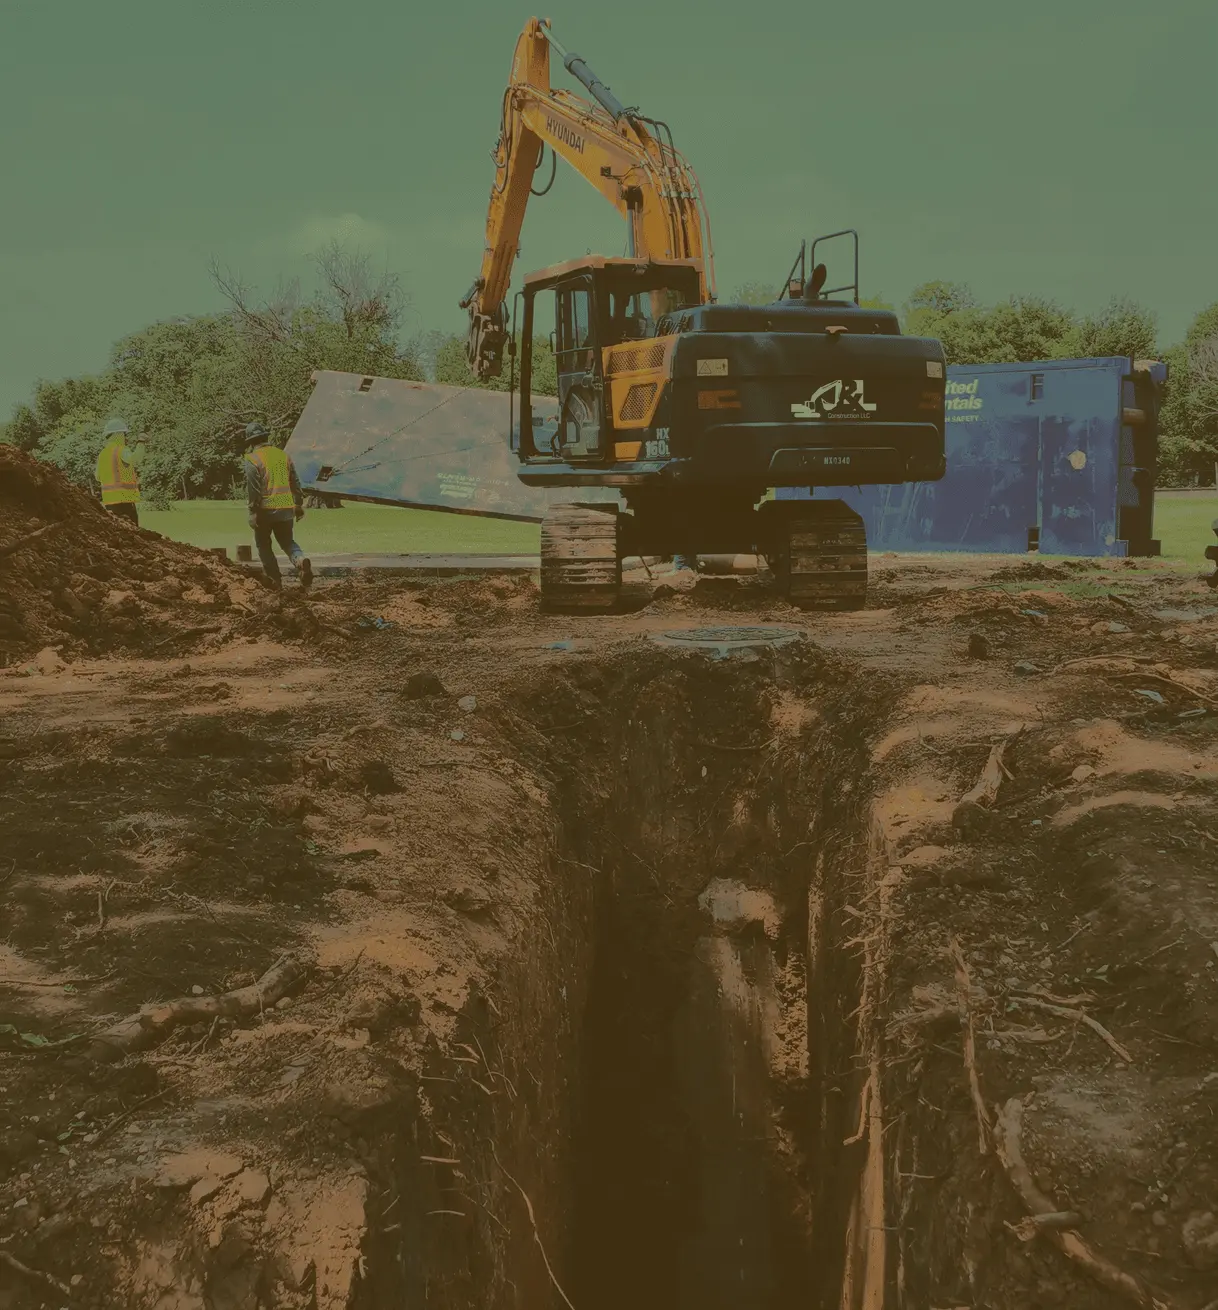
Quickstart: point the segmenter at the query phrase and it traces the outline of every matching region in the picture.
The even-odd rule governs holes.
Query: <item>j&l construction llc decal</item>
[[[950,422],[978,422],[984,402],[977,394],[980,378],[975,378],[968,382],[948,380],[945,386],[945,398],[946,420]]]

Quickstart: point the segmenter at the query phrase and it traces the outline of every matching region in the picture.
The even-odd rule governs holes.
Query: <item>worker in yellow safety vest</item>
[[[279,566],[273,549],[272,536],[289,558],[305,587],[312,582],[311,563],[293,537],[293,522],[304,517],[303,496],[294,465],[286,452],[270,443],[270,432],[259,422],[251,422],[245,429],[246,452],[244,458],[249,524],[254,531],[255,543],[266,578],[274,588],[282,585]]]
[[[101,486],[102,505],[109,511],[138,525],[139,520],[137,506],[141,499],[138,472],[144,458],[145,448],[142,442],[132,448],[128,441],[128,426],[122,418],[111,418],[104,428],[104,444],[98,457],[96,468],[96,477]]]

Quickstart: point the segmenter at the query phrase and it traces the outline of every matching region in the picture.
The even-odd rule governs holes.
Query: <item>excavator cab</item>
[[[546,458],[594,465],[610,462],[618,429],[641,417],[619,403],[622,381],[647,363],[638,358],[638,344],[652,340],[677,311],[700,303],[698,267],[690,261],[649,261],[595,257],[549,268],[529,276],[524,283],[520,381],[522,458]],[[537,389],[533,343],[551,321],[558,407],[557,430],[544,446],[532,418],[531,397]]]

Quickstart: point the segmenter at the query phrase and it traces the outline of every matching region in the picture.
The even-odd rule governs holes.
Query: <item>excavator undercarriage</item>
[[[782,595],[800,608],[835,611],[863,609],[867,588],[867,551],[865,526],[861,517],[841,500],[773,503],[774,514],[752,513],[757,522],[752,538],[726,537],[713,531],[699,536],[700,553],[751,553],[763,558]],[[541,597],[544,608],[554,611],[609,612],[620,603],[624,559],[681,552],[650,547],[672,546],[671,540],[655,542],[636,530],[634,516],[611,504],[568,503],[550,506],[541,528]]]
[[[776,554],[767,558],[776,574],[782,593],[793,603],[802,607],[836,610],[856,610],[864,607],[867,589],[867,550],[865,525],[861,517],[841,500],[799,503],[800,511],[785,522]]]

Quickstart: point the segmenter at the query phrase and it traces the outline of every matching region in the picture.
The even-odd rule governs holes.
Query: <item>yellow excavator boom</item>
[[[545,146],[576,169],[627,219],[628,254],[639,259],[685,259],[697,261],[703,302],[714,299],[713,259],[704,203],[696,176],[674,144],[666,126],[622,105],[579,56],[565,51],[552,35],[548,21],[531,18],[518,40],[503,101],[500,135],[493,156],[497,170],[488,208],[484,256],[480,273],[461,304],[471,314],[467,351],[472,369],[480,379],[500,374],[507,319],[505,306],[526,208]],[[551,50],[559,56],[565,68],[588,90],[591,100],[550,85]]]

